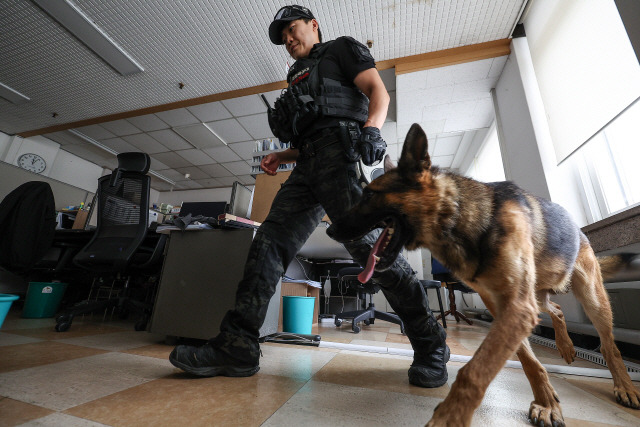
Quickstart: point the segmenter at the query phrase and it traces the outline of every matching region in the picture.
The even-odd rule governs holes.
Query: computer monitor
[[[233,184],[230,202],[227,212],[238,217],[248,218],[249,212],[251,205],[253,192],[236,180]]]
[[[219,215],[225,213],[227,203],[223,201],[224,202],[183,202],[180,210],[179,217],[184,217],[190,213],[193,217],[201,215],[207,217],[218,218]]]

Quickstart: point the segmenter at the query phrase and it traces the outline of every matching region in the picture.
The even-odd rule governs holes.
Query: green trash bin
[[[57,311],[67,286],[67,283],[51,282],[29,282],[29,284],[22,313],[22,317],[27,318],[42,318],[53,317]]]

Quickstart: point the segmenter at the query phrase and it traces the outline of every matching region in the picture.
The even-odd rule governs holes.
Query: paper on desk
[[[283,279],[284,282],[300,283],[304,283],[310,286],[317,288],[321,288],[322,284],[319,282],[306,279],[294,279],[289,277],[285,275]]]
[[[196,224],[191,224],[187,225],[186,230],[210,229],[214,228],[210,225],[205,223],[200,223]],[[183,230],[179,227],[174,225],[160,225],[156,228],[156,232],[160,232],[164,230]]]

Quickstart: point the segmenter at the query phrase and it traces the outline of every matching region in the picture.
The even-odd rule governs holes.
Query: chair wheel
[[[363,323],[368,326],[369,325],[374,322],[370,321],[372,320],[366,319],[362,321],[364,322]]]
[[[343,321],[342,319],[336,318],[334,322],[334,323],[336,327],[340,327],[342,325]]]
[[[60,322],[56,324],[55,329],[58,332],[64,332],[68,330],[70,328],[71,324],[71,323],[64,322]]]
[[[71,316],[68,314],[60,314],[60,315],[56,317],[56,322],[59,323],[65,323],[70,321],[71,320]]]
[[[354,333],[359,333],[361,329],[359,326],[355,325],[353,325],[352,329]]]

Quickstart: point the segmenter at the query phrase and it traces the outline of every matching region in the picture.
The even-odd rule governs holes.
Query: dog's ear
[[[415,122],[411,127],[405,139],[401,156],[398,163],[398,169],[404,173],[419,173],[430,168],[431,166],[431,161],[428,152],[428,143],[426,134],[420,126]]]
[[[386,155],[385,156],[383,165],[384,171],[385,173],[392,169],[393,169],[396,167],[395,165],[388,154]]]

